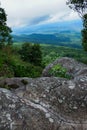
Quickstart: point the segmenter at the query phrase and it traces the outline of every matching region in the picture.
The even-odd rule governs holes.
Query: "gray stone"
[[[74,60],[69,58],[63,58],[58,61],[63,62],[62,65],[68,67],[67,65],[69,64],[70,69],[68,70],[70,74],[72,72],[74,78],[70,80],[64,79],[65,78],[51,77],[43,77],[34,79],[30,78],[10,78],[2,79],[1,78],[0,83],[2,86],[11,84],[9,85],[12,86],[15,82],[15,86],[17,84],[19,87],[15,89],[8,90],[3,88],[0,89],[0,130],[86,130],[87,128],[87,75],[86,77],[87,72],[82,70],[82,74],[81,72],[81,68],[86,69],[86,65],[85,65]],[[75,68],[75,65],[79,66]],[[72,63],[72,67],[70,67],[71,65]],[[65,62],[67,61],[68,63]]]
[[[87,75],[87,66],[86,65],[75,60],[71,58],[65,57],[58,59],[52,63],[50,64],[43,70],[42,77],[49,77],[54,75],[50,75],[49,72],[51,68],[54,68],[52,67],[56,65],[59,64],[63,67],[67,69],[67,73],[71,75],[73,78],[80,75]]]

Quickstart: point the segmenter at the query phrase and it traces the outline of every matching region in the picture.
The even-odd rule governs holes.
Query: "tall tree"
[[[25,61],[29,62],[36,66],[41,66],[42,59],[42,55],[41,48],[39,44],[33,44],[33,45],[30,43],[24,43],[22,46],[21,50],[19,52],[21,56],[21,58]]]
[[[87,12],[87,0],[67,0],[67,4],[68,4],[70,8],[78,12],[78,13],[82,18]]]
[[[0,48],[4,48],[2,47],[6,44],[4,43],[11,44],[12,42],[12,37],[10,33],[12,32],[11,28],[7,26],[7,22],[6,24],[7,20],[7,16],[4,9],[0,7]]]
[[[42,55],[41,48],[39,44],[34,44],[32,47],[32,52],[31,61],[34,65],[39,66],[41,66],[42,60]]]
[[[32,44],[30,43],[24,42],[26,43],[22,44],[22,48],[20,49],[19,53],[21,56],[21,57],[24,61],[31,62],[32,50]]]
[[[82,37],[82,44],[85,51],[87,51],[87,15],[86,13],[83,17],[83,24]]]
[[[82,36],[82,45],[85,51],[87,51],[87,0],[67,0],[67,4],[68,4],[70,8],[78,12],[79,16],[81,17],[83,21],[83,25]]]

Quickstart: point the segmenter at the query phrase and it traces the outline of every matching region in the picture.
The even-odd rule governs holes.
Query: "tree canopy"
[[[87,0],[67,0],[67,4],[68,4],[70,8],[78,12],[78,13],[82,18],[87,12]]]
[[[87,51],[87,15],[86,13],[83,17],[83,24],[82,37],[82,44],[85,51]]]
[[[85,51],[87,51],[87,0],[67,0],[67,4],[68,4],[70,8],[78,12],[78,14],[79,14],[83,21],[83,25],[82,36],[82,45]]]
[[[12,37],[10,33],[12,32],[11,28],[7,26],[7,22],[6,24],[7,20],[7,16],[4,9],[0,7],[0,48],[2,48],[5,43],[10,44],[12,43]]]
[[[40,45],[38,44],[24,43],[22,46],[21,50],[19,52],[21,56],[22,60],[29,62],[36,66],[41,66],[42,58],[42,54]]]

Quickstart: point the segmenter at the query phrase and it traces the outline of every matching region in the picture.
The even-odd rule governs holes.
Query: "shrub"
[[[9,78],[14,76],[14,70],[13,72],[12,68],[5,64],[4,63],[1,67],[0,65],[0,77],[9,77]]]
[[[69,79],[71,79],[71,76],[67,73],[67,69],[58,64],[54,66],[52,66],[54,67],[50,69],[49,73],[53,76],[57,77],[61,77]]]
[[[21,60],[19,56],[20,55],[16,55],[12,53],[7,53],[7,51],[3,51],[1,52],[0,53],[0,77],[32,77],[30,78],[38,77],[40,76],[42,72],[42,68],[38,66],[32,65],[31,63],[27,63],[27,62]]]
[[[42,68],[37,66],[35,66],[31,64],[16,64],[18,65],[14,65],[12,66],[14,71],[14,76],[17,77],[32,77],[30,78],[40,77],[42,70]]]

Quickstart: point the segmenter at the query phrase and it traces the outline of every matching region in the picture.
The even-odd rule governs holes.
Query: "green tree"
[[[82,36],[82,45],[85,51],[87,51],[87,0],[67,0],[67,4],[68,4],[70,8],[78,12],[78,14],[79,14],[83,21],[83,25]]]
[[[21,60],[22,59],[25,61],[30,62],[31,60],[30,59],[32,55],[31,53],[32,49],[32,44],[30,43],[25,43],[21,45],[23,46],[22,47],[20,51],[19,52],[21,56]]]
[[[32,52],[31,59],[31,63],[32,63],[37,66],[41,66],[42,60],[42,54],[41,49],[39,44],[34,44],[32,47]]]
[[[33,44],[33,45],[30,43],[24,43],[22,46],[21,50],[19,52],[21,56],[21,58],[25,61],[32,63],[33,65],[40,66],[42,61],[42,54],[41,49],[39,44]]]
[[[11,28],[8,27],[6,23],[7,21],[7,16],[4,9],[0,7],[0,48],[4,48],[3,47],[5,44],[6,42],[9,46],[12,42],[12,36],[9,34],[12,32]]]
[[[83,17],[83,27],[84,27],[82,31],[82,44],[85,51],[87,51],[87,15],[86,13]]]
[[[87,13],[87,0],[67,0],[67,4],[68,4],[70,8],[78,12],[78,13],[81,17],[85,16],[83,15]]]

